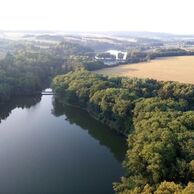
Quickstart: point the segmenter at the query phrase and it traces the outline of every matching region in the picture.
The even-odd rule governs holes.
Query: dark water
[[[5,106],[0,108],[0,116],[1,120],[0,127],[0,194],[93,194],[106,194],[113,193],[112,188],[112,182],[118,181],[120,176],[124,173],[121,167],[121,161],[123,160],[126,148],[125,143],[125,139],[119,136],[112,131],[89,116],[85,111],[68,106],[62,108],[56,104],[53,108],[52,100],[52,96],[43,96],[42,98],[38,97],[16,99]]]

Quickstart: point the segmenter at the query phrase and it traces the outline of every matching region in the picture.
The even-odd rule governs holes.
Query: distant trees
[[[173,48],[172,50],[171,48],[167,49],[161,48],[162,49],[150,50],[152,51],[146,50],[146,51],[139,49],[134,49],[130,51],[128,51],[127,57],[126,59],[127,63],[134,63],[148,61],[152,59],[154,59],[158,57],[162,57],[179,56],[187,56],[194,55],[194,52],[185,50],[186,49]]]
[[[36,54],[25,52],[19,52],[14,55],[7,54],[4,60],[0,61],[0,75],[1,73],[0,80],[1,78],[0,85],[0,103],[7,100],[12,96],[23,95],[28,95],[36,93],[42,89],[43,85],[43,84],[47,82],[51,79],[52,75],[55,75],[55,69],[56,64],[58,64],[57,66],[61,65],[62,61],[56,58],[51,59],[51,57],[46,58],[44,54]]]
[[[151,58],[162,57],[177,56],[193,55],[194,55],[194,52],[185,50],[186,49],[175,48],[171,48],[167,49],[161,48],[163,49],[157,49],[155,52],[151,53]]]
[[[146,61],[150,60],[150,55],[148,53],[140,51],[131,51],[133,52],[128,52],[127,57],[126,59],[128,63],[134,63]]]
[[[99,53],[98,52],[97,57],[105,59],[109,59],[114,60],[116,59],[116,56],[111,54],[107,52],[103,52],[105,53]]]
[[[95,52],[91,49],[91,48],[74,43],[63,41],[57,45],[55,49],[52,50],[58,55],[67,56],[74,55],[85,56],[83,55],[87,56]]]
[[[118,52],[118,59],[122,60],[124,56],[124,54],[120,52],[119,54]]]
[[[53,87],[57,94],[57,98],[63,103],[76,103],[85,108],[97,119],[115,129],[119,132],[128,136],[128,149],[124,163],[126,171],[126,176],[121,178],[120,183],[114,183],[114,189],[117,194],[137,194],[143,193],[147,194],[180,193],[186,193],[191,194],[194,187],[194,106],[194,101],[193,97],[194,85],[175,83],[177,82],[164,82],[146,79],[136,79],[109,77],[93,74],[83,70],[81,71],[71,72],[65,75],[57,76],[53,81]]]
[[[50,45],[39,45],[39,43],[31,45],[29,44],[25,44],[21,42],[19,45],[11,44],[9,48],[7,42],[6,48],[12,52],[7,52],[6,56],[0,60],[0,104],[8,100],[13,96],[24,95],[29,95],[40,92],[42,88],[49,83],[54,76],[58,74],[62,74],[70,71],[78,69],[83,68],[90,70],[98,69],[104,66],[104,64],[100,62],[92,60],[93,56],[93,52],[90,48],[86,47],[80,45],[67,42],[62,42],[58,44]]]

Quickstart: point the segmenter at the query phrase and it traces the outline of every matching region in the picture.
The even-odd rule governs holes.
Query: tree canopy
[[[95,74],[82,70],[58,76],[53,80],[52,86],[56,93],[58,98],[62,104],[71,103],[78,105],[86,109],[95,118],[128,137],[128,150],[126,154],[126,158],[123,164],[126,170],[126,176],[121,178],[120,183],[114,183],[114,189],[117,194],[126,194],[151,193],[149,194],[170,193],[192,193],[194,177],[194,119],[194,86],[189,84],[182,84],[175,82],[165,82],[147,79],[128,78],[116,77],[109,77]]]

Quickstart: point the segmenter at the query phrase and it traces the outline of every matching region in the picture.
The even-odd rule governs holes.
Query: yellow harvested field
[[[152,78],[157,80],[172,81],[178,81],[184,83],[189,83],[194,84],[194,56],[182,56],[178,57],[173,57],[156,59],[149,62],[147,62],[132,64],[122,65],[110,68],[105,68],[94,72],[107,75],[120,76],[136,77],[141,78]]]

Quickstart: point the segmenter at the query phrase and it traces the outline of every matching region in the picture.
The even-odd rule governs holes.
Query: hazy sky
[[[194,27],[193,23],[194,17],[194,0],[0,0],[0,29],[5,30],[51,30],[74,31],[123,31],[121,30],[130,31],[159,31],[164,32],[194,34]]]

